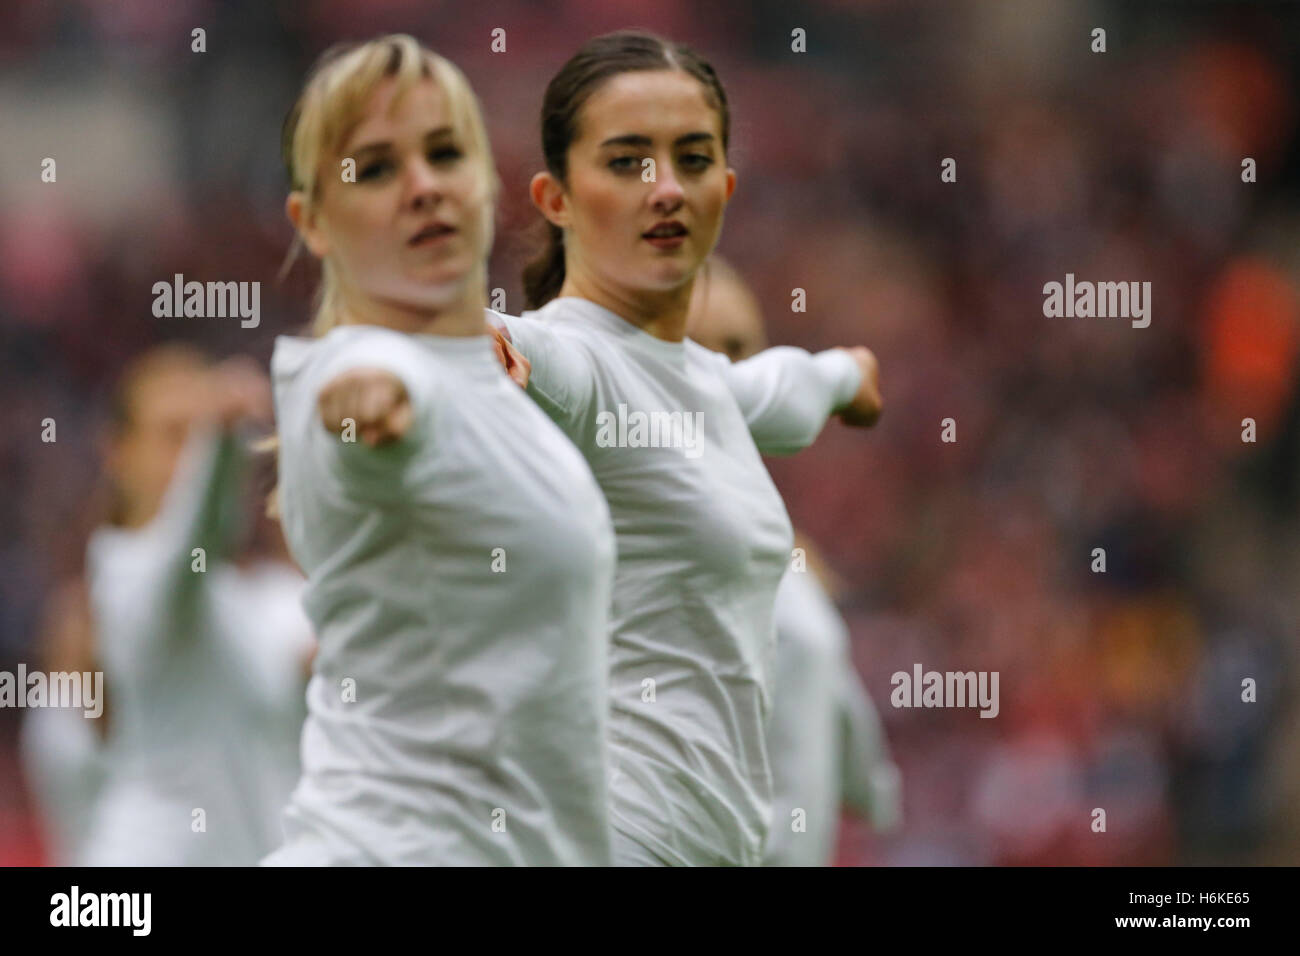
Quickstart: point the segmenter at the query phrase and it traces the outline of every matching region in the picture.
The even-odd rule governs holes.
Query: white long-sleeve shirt
[[[812,571],[789,570],[783,578],[776,598],[775,615],[777,639],[774,702],[767,732],[775,794],[772,830],[763,862],[771,866],[828,866],[834,853],[841,804],[866,816],[878,830],[892,829],[900,814],[900,778],[892,761],[877,711],[857,675],[849,655],[848,627]]]
[[[286,845],[265,862],[276,864],[599,865],[609,863],[606,626],[614,553],[608,509],[583,458],[499,367],[489,337],[408,335],[375,326],[339,326],[321,339],[277,338],[272,368],[280,440],[279,473],[282,522],[291,551],[310,577],[304,603],[320,637],[302,742],[304,774],[286,815]],[[328,432],[318,418],[317,401],[324,385],[345,371],[365,367],[385,368],[405,383],[414,421],[403,439],[375,449]]]
[[[611,611],[611,791],[616,863],[757,865],[761,860],[771,814],[771,782],[764,735],[773,645],[772,607],[777,586],[791,554],[792,531],[785,507],[758,454],[791,452],[813,441],[832,411],[853,399],[861,377],[850,355],[838,350],[813,355],[795,348],[776,348],[736,365],[694,342],[663,342],[592,302],[565,296],[519,318],[502,317],[515,345],[533,364],[528,391],[583,452],[609,504],[619,549]]]
[[[303,581],[291,568],[268,563],[245,571],[225,562],[237,520],[241,455],[235,438],[197,429],[188,440],[157,517],[141,529],[99,528],[88,543],[87,573],[97,652],[104,669],[108,732],[100,757],[105,776],[78,862],[87,865],[251,865],[279,841],[279,817],[297,771],[297,737],[303,715],[301,673],[312,640],[309,623],[296,605]]]
[[[75,865],[81,859],[95,804],[101,790],[105,774],[101,742],[90,719],[82,710],[48,707],[29,710],[24,716],[21,731],[21,744],[24,772],[35,800],[47,858],[53,866]]]

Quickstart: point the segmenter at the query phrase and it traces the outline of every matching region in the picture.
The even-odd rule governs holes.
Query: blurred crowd
[[[628,0],[463,4],[431,0],[13,2],[0,35],[0,671],[30,660],[46,594],[78,568],[102,498],[97,442],[109,388],[127,358],[172,337],[266,360],[274,335],[298,331],[308,318],[313,269],[302,261],[277,280],[289,243],[279,125],[311,60],[332,41],[409,31],[463,67],[483,102],[503,186],[490,279],[508,313],[523,308],[519,272],[535,241],[525,183],[541,165],[536,118],[546,80],[588,35],[643,25],[694,46],[714,63],[732,100],[732,163],[740,178],[719,249],[756,288],[775,345],[868,344],[880,357],[886,416],[867,438],[833,424],[809,452],[770,463],[794,522],[827,556],[853,633],[855,660],[880,710],[905,784],[904,828],[886,839],[850,823],[838,853],[843,864],[1124,864],[1300,862],[1300,670],[1300,392],[1300,11],[1283,4],[953,2],[633,3]],[[924,669],[1000,672],[1001,714],[891,708],[891,673]],[[152,285],[179,272],[187,279],[262,282],[262,320],[154,318]],[[1151,282],[1151,321],[1044,317],[1042,286],[1070,273],[1082,280]],[[39,863],[43,853],[14,751],[19,711],[0,711],[0,863]],[[43,158],[57,159],[57,182],[40,181]],[[792,29],[806,30],[807,53],[791,52]],[[57,422],[57,442],[41,442],[44,418]],[[792,312],[793,289],[806,291],[807,312]],[[955,159],[956,182],[941,181],[943,159]],[[1244,678],[1258,685],[1256,702],[1242,702]],[[491,51],[493,29],[505,29],[505,52]]]

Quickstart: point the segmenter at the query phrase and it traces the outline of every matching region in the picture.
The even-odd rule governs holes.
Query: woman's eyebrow
[[[675,147],[695,142],[710,141],[716,139],[713,133],[700,131],[689,133],[679,137],[674,142]]]
[[[355,158],[370,152],[383,152],[392,149],[392,142],[387,140],[380,140],[367,143],[353,149],[350,154]],[[423,139],[427,141],[452,135],[454,131],[450,125],[446,125],[430,130],[424,134]]]
[[[624,134],[607,139],[599,145],[603,147],[619,145],[640,146],[648,146],[653,144],[651,137],[640,134]],[[702,131],[686,133],[674,140],[674,145],[679,146],[694,142],[705,141],[711,141],[716,138],[713,133]]]
[[[387,141],[375,141],[358,147],[352,150],[350,154],[354,159],[370,153],[381,153],[389,150],[392,146],[391,142]]]
[[[604,141],[599,145],[602,147],[617,145],[644,146],[652,145],[652,141],[650,137],[640,134],[623,134],[623,135],[612,137]]]

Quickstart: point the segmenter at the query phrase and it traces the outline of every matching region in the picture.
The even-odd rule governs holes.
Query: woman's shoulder
[[[406,334],[383,326],[360,324],[349,324],[335,327],[322,336],[279,335],[275,338],[273,353],[273,363],[278,356],[285,363],[314,361],[323,356],[335,354],[341,350],[362,346],[398,350],[416,351],[410,337]]]
[[[354,324],[334,328],[319,338],[281,335],[276,338],[271,360],[272,381],[284,388],[298,382],[313,380],[323,374],[336,374],[349,368],[370,365],[397,370],[411,370],[427,363],[428,356],[408,334],[379,326]]]
[[[706,369],[712,374],[720,373],[731,365],[731,360],[724,354],[706,347],[689,338],[683,339],[684,352],[691,363]]]
[[[537,309],[524,311],[519,318],[511,321],[530,323],[544,327],[558,334],[580,337],[600,330],[600,325],[591,321],[594,315],[605,311],[593,303],[577,297],[566,296],[552,299]]]

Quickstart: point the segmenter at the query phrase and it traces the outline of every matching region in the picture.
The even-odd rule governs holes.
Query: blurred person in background
[[[81,859],[95,801],[101,791],[105,773],[102,742],[103,714],[93,717],[80,708],[48,707],[28,710],[24,715],[20,740],[24,771],[30,789],[37,797],[38,822],[47,863],[61,866],[72,865]],[[99,670],[94,643],[94,626],[84,577],[79,576],[60,585],[47,600],[41,632],[36,645],[37,666],[48,673],[93,673]]]
[[[268,419],[270,389],[252,360],[232,359],[214,367],[189,346],[173,344],[151,349],[130,364],[117,387],[104,455],[112,499],[110,519],[93,533],[87,547],[84,589],[70,584],[56,598],[45,658],[51,668],[104,671],[105,710],[98,720],[66,721],[71,712],[40,711],[25,740],[57,861],[91,865],[250,865],[279,841],[279,816],[296,776],[303,682],[314,643],[300,606],[301,576],[283,562],[265,561],[241,568],[232,562],[244,526],[240,513],[244,455],[236,431],[242,422]]]
[[[849,629],[828,591],[831,576],[810,541],[796,531],[795,544],[807,562],[787,569],[777,592],[774,614],[777,639],[771,708],[768,716],[767,739],[774,791],[772,824],[764,859],[765,866],[824,866],[833,862],[841,804],[864,816],[878,833],[894,831],[901,819],[901,780],[875,707],[851,662]],[[737,362],[768,347],[759,303],[740,275],[716,254],[709,259],[695,287],[685,333],[690,339]]]

